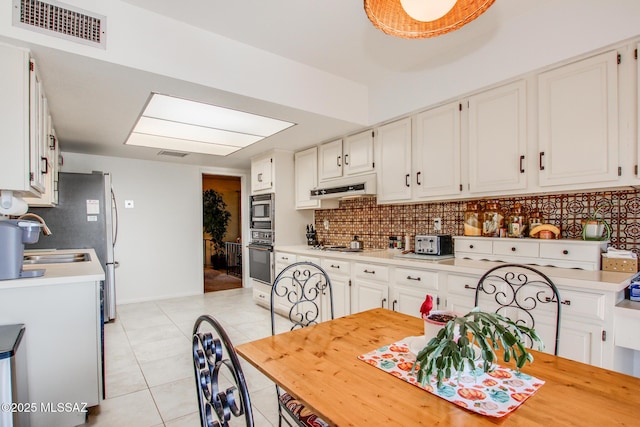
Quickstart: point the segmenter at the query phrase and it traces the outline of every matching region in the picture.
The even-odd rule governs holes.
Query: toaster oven
[[[453,254],[453,241],[451,235],[416,235],[415,240],[415,254],[434,255],[449,255]]]

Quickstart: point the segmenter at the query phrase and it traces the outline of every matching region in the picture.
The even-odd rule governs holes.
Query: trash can
[[[24,405],[29,405],[27,381],[26,353],[24,346],[20,347],[21,342],[25,332],[25,327],[23,324],[0,325],[0,426],[15,427],[30,427],[29,415],[30,409]]]

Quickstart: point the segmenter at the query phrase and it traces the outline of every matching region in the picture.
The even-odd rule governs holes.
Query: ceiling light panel
[[[200,142],[232,146],[240,148],[245,147],[262,139],[262,136],[250,135],[205,127],[146,117],[141,117],[133,132],[151,135],[190,140]]]
[[[292,123],[230,109],[154,93],[142,116],[144,116],[193,124],[201,126],[263,136],[269,136],[281,131],[293,125]]]
[[[145,108],[125,144],[155,148],[225,156],[293,126],[293,123],[220,107],[159,94],[152,94]]]

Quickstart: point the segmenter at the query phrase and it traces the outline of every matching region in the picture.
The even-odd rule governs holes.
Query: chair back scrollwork
[[[254,426],[250,399],[244,375],[238,358],[234,348],[227,334],[217,320],[208,315],[203,315],[198,318],[193,327],[192,344],[195,378],[198,397],[198,402],[202,427],[228,427],[232,417],[244,417],[246,426]],[[205,325],[207,330],[201,330]]]
[[[527,265],[513,264],[503,264],[489,270],[479,280],[475,293],[475,306],[487,303],[480,300],[482,295],[489,295],[492,299],[491,306],[496,307],[495,312],[500,314],[520,324],[536,329],[536,317],[544,316],[548,319],[546,323],[551,325],[555,330],[555,339],[553,353],[558,355],[561,303],[558,289],[552,281],[545,274],[534,268]]]
[[[334,318],[332,286],[328,275],[324,269],[314,263],[305,261],[292,264],[284,268],[277,276],[273,284],[271,294],[271,314],[272,334],[275,334],[275,322],[274,315],[276,305],[287,307],[287,316],[291,324],[291,330],[319,323],[321,319],[321,304],[328,304],[328,314],[330,318]]]

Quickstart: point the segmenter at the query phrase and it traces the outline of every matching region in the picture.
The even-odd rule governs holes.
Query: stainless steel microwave
[[[274,221],[274,193],[264,194],[251,196],[250,209],[251,222],[250,227],[252,229],[261,229],[272,230]]]

